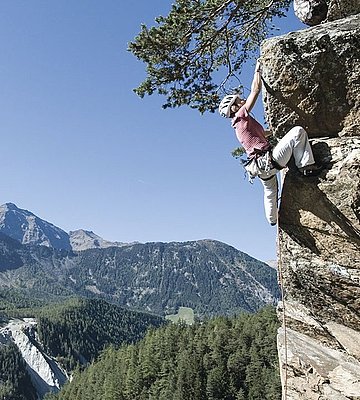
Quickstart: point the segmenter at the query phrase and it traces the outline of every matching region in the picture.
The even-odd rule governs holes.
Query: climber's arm
[[[249,113],[255,104],[261,89],[262,84],[261,77],[261,65],[259,60],[257,60],[253,79],[251,87],[251,92],[247,99],[245,103],[245,107]]]

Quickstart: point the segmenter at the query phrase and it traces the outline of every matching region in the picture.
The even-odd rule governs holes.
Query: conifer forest
[[[277,362],[276,335],[278,324],[274,308],[268,307],[253,315],[243,313],[233,317],[216,317],[190,326],[170,323],[163,327],[150,330],[143,339],[134,344],[108,347],[100,356],[97,361],[92,363],[82,372],[79,367],[75,372],[73,380],[66,385],[57,395],[49,394],[46,400],[96,400],[100,399],[109,400],[243,400],[278,400],[282,397]]]

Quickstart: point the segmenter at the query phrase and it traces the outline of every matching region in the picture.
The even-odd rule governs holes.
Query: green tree
[[[8,381],[4,382],[6,383],[1,383],[0,388],[0,398],[3,399],[9,399],[13,397],[14,395],[15,390],[12,384]]]
[[[15,344],[10,344],[8,345],[0,345],[0,399],[9,400],[36,400],[36,393],[26,369],[26,365],[18,349]]]
[[[148,332],[144,339],[132,345],[124,345],[118,349],[111,347],[105,350],[98,359],[83,371],[77,370],[72,381],[66,385],[56,397],[60,400],[93,400],[98,399],[121,400],[278,400],[282,397],[277,363],[276,334],[278,323],[275,310],[268,308],[254,315],[241,314],[233,317],[219,317],[190,326],[180,325],[170,325]]]
[[[141,97],[157,92],[167,97],[164,108],[188,105],[202,112],[207,110],[214,111],[219,99],[219,90],[235,81],[239,84],[238,75],[247,59],[258,53],[259,44],[274,27],[271,20],[277,16],[284,16],[291,0],[177,0],[166,17],[159,16],[154,27],[141,26],[141,31],[129,45],[129,49],[135,56],[146,64],[147,76],[135,91]]]

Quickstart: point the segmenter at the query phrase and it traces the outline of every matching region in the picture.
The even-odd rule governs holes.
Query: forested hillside
[[[68,372],[80,364],[84,365],[95,359],[104,348],[109,345],[119,346],[125,343],[133,343],[143,338],[149,327],[158,327],[166,323],[163,318],[146,313],[137,312],[125,309],[102,300],[76,298],[72,298],[63,303],[50,305],[38,308],[23,308],[3,310],[4,323],[8,317],[20,318],[25,317],[34,317],[37,321],[36,329],[37,339],[46,354],[57,359]],[[29,332],[29,337],[34,336],[35,332]]]
[[[96,358],[103,349],[110,344],[117,346],[126,343],[133,343],[142,338],[149,327],[159,327],[165,323],[163,318],[149,314],[132,311],[110,304],[102,300],[73,299],[63,304],[46,307],[35,313],[38,322],[37,329],[39,339],[47,353],[60,360],[67,370],[71,370],[79,363],[87,363]]]
[[[24,291],[13,288],[0,288],[0,313],[7,310],[11,310],[28,308],[35,307],[40,307],[44,304],[44,300],[37,299],[29,294],[25,294]]]
[[[247,400],[279,400],[281,396],[276,345],[276,334],[278,322],[273,308],[267,308],[254,315],[242,314],[235,317],[219,317],[190,326],[171,324],[159,329],[150,331],[143,340],[135,344],[121,347],[118,351],[111,346],[104,352],[98,361],[92,364],[83,372],[78,371],[71,383],[67,384],[60,393],[48,397],[59,400],[149,400]]]
[[[30,378],[26,370],[25,362],[23,360],[19,351],[14,344],[6,346],[0,343],[0,399],[5,400],[36,400],[37,398],[35,390],[30,380]]]
[[[272,311],[264,311],[255,316],[244,314],[234,317],[240,311],[255,312],[268,304],[275,304],[279,298],[276,271],[265,264],[226,244],[211,240],[184,242],[133,244],[77,251],[32,243],[24,244],[0,233],[0,340],[5,344],[0,350],[10,362],[0,365],[7,373],[0,375],[0,394],[10,400],[31,400],[46,393],[58,399],[120,399],[187,400],[267,398],[277,399],[279,385],[276,369],[275,332],[277,323]],[[193,326],[170,324],[161,316],[177,313],[183,307],[189,308],[198,322]],[[47,393],[59,389],[75,370],[75,379],[58,395]],[[25,371],[25,359],[34,387]]]
[[[164,318],[146,313],[132,311],[106,302],[102,300],[75,298],[69,299],[65,302],[41,307],[36,307],[28,298],[22,301],[18,293],[9,291],[9,299],[0,303],[0,398],[6,400],[33,400],[50,390],[57,390],[63,384],[65,379],[77,368],[83,369],[91,362],[97,358],[101,351],[111,345],[117,348],[125,344],[133,344],[144,337],[149,327],[156,328],[167,323]],[[58,365],[63,372],[64,380],[61,374]],[[31,377],[27,374],[26,367],[30,373]]]
[[[123,247],[115,247],[92,249],[76,252],[55,249],[43,246],[23,245],[10,238],[0,237],[0,290],[16,289],[20,303],[24,303],[23,297],[39,303],[63,300],[67,297],[76,296],[101,298],[115,304],[142,311],[149,311],[159,315],[173,314],[177,312],[179,307],[191,307],[197,317],[231,314],[241,311],[254,312],[268,304],[275,304],[279,298],[276,271],[264,263],[251,257],[232,247],[220,242],[207,240],[179,243],[157,243],[135,244]],[[0,300],[6,307],[8,296],[1,296]]]

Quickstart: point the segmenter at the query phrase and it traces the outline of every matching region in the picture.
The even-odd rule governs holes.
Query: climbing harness
[[[246,160],[242,160],[242,164],[246,171],[248,175],[248,179],[250,183],[253,183],[254,178],[258,177],[263,180],[267,180],[272,178],[277,172],[284,168],[277,163],[272,156],[272,152],[271,148],[265,151],[259,151],[252,157]]]
[[[280,239],[279,218],[279,212],[277,215],[277,251],[278,265],[279,281],[281,290],[282,308],[282,321],[284,336],[284,374],[281,370],[281,372],[283,379],[283,387],[282,400],[287,400],[287,385],[288,365],[287,342],[287,331],[286,316],[285,293],[284,286],[283,271],[282,256]],[[281,172],[281,185],[280,190],[282,191],[285,178],[286,174],[286,170]],[[278,200],[281,202],[281,195]]]

